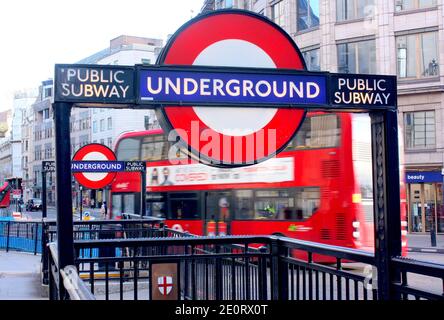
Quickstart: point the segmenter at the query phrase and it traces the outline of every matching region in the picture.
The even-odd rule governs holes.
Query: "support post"
[[[142,170],[144,171],[141,171],[141,203],[140,207],[141,209],[140,216],[141,220],[145,214],[146,216],[146,170]]]
[[[71,154],[70,131],[70,116],[72,104],[64,103],[53,103],[53,109],[55,128],[55,142],[56,164],[56,188],[57,204],[56,208],[57,212],[57,239],[58,261],[57,271],[69,265],[74,265],[73,228],[72,205],[71,196]],[[62,301],[66,295],[66,291],[63,285],[63,280],[59,272],[59,296]]]
[[[42,179],[42,219],[48,218],[47,217],[47,198],[46,179],[46,172],[45,172],[42,167],[41,177]]]
[[[372,145],[373,181],[374,216],[375,236],[375,263],[377,268],[378,280],[377,278],[378,300],[398,299],[392,289],[390,284],[399,280],[399,276],[397,272],[391,268],[391,258],[397,256],[401,255],[401,228],[400,205],[400,184],[398,142],[397,111],[383,111],[371,113]]]

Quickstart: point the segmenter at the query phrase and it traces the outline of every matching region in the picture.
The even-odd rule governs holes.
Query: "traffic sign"
[[[230,108],[225,105],[219,107],[177,106],[171,105],[158,109],[158,114],[162,124],[168,131],[175,129],[181,142],[189,152],[202,162],[218,166],[237,166],[257,163],[273,156],[285,148],[296,132],[305,117],[305,110],[298,108],[278,108],[274,107],[252,108]],[[305,63],[297,46],[284,30],[266,18],[246,11],[216,11],[207,15],[201,15],[187,23],[174,34],[158,59],[158,64],[169,65],[178,65],[271,68],[306,70]],[[266,94],[271,90],[278,94],[282,93],[283,87],[278,88],[261,79],[245,79],[249,81],[240,89],[235,80],[226,86],[228,90],[234,92],[241,90],[239,100],[246,96]],[[212,89],[223,93],[220,86],[223,79],[216,79]],[[200,95],[209,83],[204,83],[200,90]],[[195,86],[188,84],[195,91]],[[142,99],[145,93],[141,90]],[[304,92],[310,89],[304,88]]]
[[[107,161],[115,161],[116,157],[113,151],[109,148],[103,145],[94,143],[83,146],[75,154],[73,158],[73,162],[77,161],[84,162],[89,161],[94,162],[105,163],[105,165]],[[74,176],[79,183],[86,188],[93,189],[99,189],[104,187],[112,182],[116,176],[116,172],[102,172],[105,170],[90,172],[86,172],[90,170],[85,169],[83,172],[77,172],[73,173]]]

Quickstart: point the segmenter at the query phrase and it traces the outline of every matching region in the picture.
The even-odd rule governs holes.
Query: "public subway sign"
[[[56,65],[55,76],[55,103],[71,103],[78,106],[105,106],[155,109],[159,122],[171,141],[176,142],[181,150],[202,163],[218,167],[233,167],[257,164],[273,157],[286,148],[302,124],[308,110],[348,110],[359,111],[396,109],[396,77],[379,75],[334,74],[326,72],[308,72],[303,56],[291,37],[280,27],[265,17],[247,11],[223,10],[195,17],[180,28],[169,40],[153,66],[138,65],[131,67],[88,65]],[[100,175],[92,172],[85,175]]]
[[[380,107],[396,107],[396,77],[379,75],[335,74],[328,73],[256,68],[229,68],[166,66],[142,66],[124,68],[111,66],[57,65],[55,97],[56,102],[75,102],[79,104],[119,104],[142,105],[154,108],[161,105],[191,106],[196,105],[209,106],[270,107],[316,109],[321,106],[333,109],[354,109],[367,106]],[[133,85],[136,76],[138,86]]]
[[[134,85],[134,68],[103,66],[79,65],[57,65],[55,71],[55,101],[76,102],[90,102],[112,104],[132,104],[135,98]]]
[[[71,172],[96,172],[100,173],[107,172],[142,172],[146,170],[146,163],[142,161],[72,161],[71,166]]]

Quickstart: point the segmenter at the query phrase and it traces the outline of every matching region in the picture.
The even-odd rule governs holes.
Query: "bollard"
[[[436,232],[435,225],[433,224],[430,231],[431,235],[431,245],[432,247],[436,247],[437,245],[436,236]]]

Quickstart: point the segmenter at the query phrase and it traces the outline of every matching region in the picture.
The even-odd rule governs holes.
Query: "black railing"
[[[380,299],[380,293],[377,287],[377,270],[374,257],[371,253],[340,247],[280,237],[262,236],[197,237],[164,228],[157,231],[160,238],[108,240],[79,240],[74,242],[77,255],[75,262],[77,271],[87,287],[96,299],[110,300],[153,300],[152,290],[156,290],[156,279],[150,279],[152,264],[159,263],[177,263],[179,272],[178,287],[180,300],[371,300]],[[432,277],[430,281],[444,283],[444,266],[402,258],[392,258],[391,265],[395,274],[399,274],[396,280],[391,280],[391,290],[396,293],[393,297],[400,299],[444,299],[443,287],[434,288],[407,283],[407,275],[412,277],[423,276]],[[81,255],[87,250],[96,250],[103,253],[96,257]]]
[[[158,219],[153,218],[149,219],[117,220],[103,220],[81,221],[74,221],[73,237],[77,240],[92,240],[115,239],[145,238],[158,237],[161,229],[164,233],[163,223],[163,219]],[[43,283],[48,284],[48,270],[49,249],[47,246],[48,243],[56,241],[57,235],[56,220],[44,220],[43,226],[42,243],[42,265]],[[96,250],[85,250],[81,252],[81,256],[98,257],[100,253]]]
[[[395,270],[401,274],[400,281],[395,281],[393,284],[393,289],[397,292],[401,299],[408,300],[408,299],[423,300],[444,300],[444,265],[440,264],[414,260],[403,257],[392,258],[392,265]]]
[[[27,252],[36,254],[42,252],[42,222],[30,221],[21,221],[10,220],[6,221],[0,221],[0,249],[4,249],[7,251],[11,250]]]

